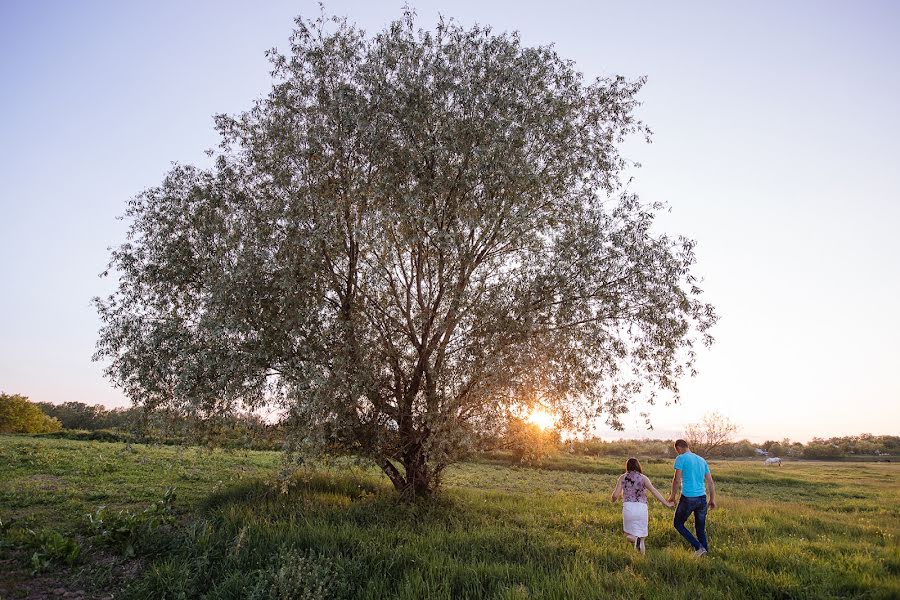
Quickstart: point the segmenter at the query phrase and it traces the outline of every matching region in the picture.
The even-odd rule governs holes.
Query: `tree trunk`
[[[413,455],[406,457],[403,462],[404,473],[400,472],[396,465],[387,458],[383,458],[378,461],[379,465],[391,481],[401,498],[409,503],[432,496],[436,480],[432,471],[419,450]]]

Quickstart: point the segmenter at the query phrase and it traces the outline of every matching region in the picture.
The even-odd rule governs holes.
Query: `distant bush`
[[[140,415],[140,409],[130,408],[116,408],[108,409],[102,405],[89,405],[84,403],[71,401],[60,404],[54,404],[46,402],[36,403],[44,413],[59,420],[65,429],[84,430],[117,429],[126,430],[131,429],[138,420]]]
[[[732,458],[755,457],[756,455],[757,446],[748,440],[744,439],[739,441],[727,444],[719,449],[718,456]]]
[[[652,439],[630,440],[621,440],[605,441],[596,437],[583,440],[570,440],[566,445],[568,451],[573,454],[586,456],[651,457],[667,458],[674,456],[673,440]]]
[[[876,436],[869,434],[862,434],[857,436],[848,436],[828,438],[814,438],[805,445],[792,444],[789,451],[808,459],[830,459],[869,456],[900,456],[900,436]],[[783,444],[777,449],[785,449]],[[769,451],[771,455],[775,448]]]
[[[43,413],[37,405],[29,401],[27,397],[21,395],[0,393],[0,433],[46,433],[60,430],[62,426],[58,420]]]
[[[266,422],[257,415],[250,413],[241,413],[208,419],[202,422],[185,415],[151,411],[133,407],[108,409],[102,405],[90,405],[79,402],[67,402],[60,404],[36,403],[46,414],[56,418],[62,423],[64,430],[52,436],[65,439],[116,442],[144,442],[171,445],[185,444],[236,449],[277,450],[283,446],[284,433],[279,425]]]
[[[60,431],[44,434],[41,436],[56,439],[66,439],[78,441],[98,441],[109,442],[132,443],[143,441],[133,434],[129,432],[116,430],[96,430],[94,431],[65,429]],[[180,440],[175,440],[174,443],[180,443]]]
[[[520,418],[511,418],[501,438],[499,449],[509,450],[516,461],[522,464],[535,465],[540,464],[547,455],[558,451],[560,442],[560,435],[557,429],[544,429],[535,424],[526,421]]]
[[[844,456],[845,454],[841,447],[837,444],[824,440],[815,439],[805,446],[802,454],[803,458],[819,459],[826,458],[836,458]]]

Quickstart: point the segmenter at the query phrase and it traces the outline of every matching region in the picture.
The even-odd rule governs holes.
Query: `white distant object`
[[[781,458],[776,457],[773,457],[765,459],[764,464],[767,466],[772,465],[776,465],[781,466],[782,462]]]
[[[760,448],[756,448],[758,449],[755,449],[755,453],[760,456],[766,456],[768,455],[768,451],[765,450]]]

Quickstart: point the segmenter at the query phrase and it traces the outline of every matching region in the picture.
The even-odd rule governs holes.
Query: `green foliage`
[[[142,441],[188,444],[216,448],[271,450],[283,448],[285,431],[282,423],[269,424],[259,416],[249,411],[233,411],[201,418],[191,412],[159,410],[145,410],[136,433]]]
[[[259,572],[257,576],[257,582],[247,596],[249,600],[336,600],[342,598],[350,598],[346,574],[341,571],[340,562],[325,556],[319,556],[310,551],[302,552],[288,549],[280,552],[270,567]]]
[[[136,513],[126,509],[113,513],[108,512],[105,506],[98,507],[92,514],[87,515],[88,523],[88,531],[92,543],[117,550],[126,558],[134,557],[141,548],[141,545],[151,539],[158,528],[163,525],[170,525],[174,522],[173,503],[175,499],[175,487],[169,487],[163,497],[144,510]]]
[[[786,438],[781,441],[766,440],[760,447],[768,452],[768,456],[775,457],[788,457],[795,458],[804,457],[806,449],[805,445],[799,442],[793,442]],[[812,446],[818,443],[815,439],[811,442]],[[805,456],[807,459],[811,456]]]
[[[846,455],[845,451],[839,445],[827,440],[821,440],[815,439],[806,445],[803,449],[802,454],[803,458],[814,459],[821,459],[838,458]]]
[[[664,206],[642,202],[621,180],[629,164],[618,148],[629,136],[649,137],[649,129],[634,115],[643,81],[616,76],[589,80],[551,46],[530,47],[517,35],[440,19],[432,30],[420,29],[411,10],[373,36],[341,18],[297,19],[287,54],[271,51],[273,87],[248,111],[215,119],[223,143],[210,168],[176,165],[160,183],[128,201],[129,239],[111,252],[110,268],[121,280],[110,297],[95,300],[102,324],[95,358],[107,360],[107,375],[142,406],[170,410],[186,422],[203,423],[221,414],[273,405],[290,411],[284,432],[294,447],[309,454],[347,452],[373,459],[405,497],[428,497],[436,488],[446,467],[470,453],[479,437],[503,425],[500,416],[540,401],[567,423],[587,428],[601,412],[614,426],[637,398],[679,397],[678,379],[695,373],[696,348],[711,344],[716,314],[698,285],[694,240],[660,233],[654,219]]]
[[[537,425],[520,418],[510,418],[498,444],[499,447],[510,451],[517,462],[528,465],[539,465],[550,454],[558,452],[560,443],[560,434],[558,429],[543,429]]]
[[[29,401],[27,397],[21,395],[0,393],[0,433],[43,433],[57,431],[62,427],[59,421],[44,414],[39,407]]]
[[[34,549],[30,561],[34,573],[45,571],[58,564],[73,565],[78,559],[81,554],[82,547],[75,539],[65,536],[54,530],[47,530],[36,533],[29,531],[32,538],[27,545]]]
[[[817,458],[815,459],[856,456],[900,456],[900,436],[876,436],[869,434],[862,434],[857,436],[850,436],[836,437],[825,439],[816,437],[803,447],[802,454],[804,458]]]
[[[59,565],[71,566],[76,563],[81,555],[82,547],[77,540],[54,529],[45,527],[35,531],[24,523],[8,519],[0,520],[0,552],[19,549],[23,552],[22,558],[28,561],[32,575],[52,569]]]
[[[147,414],[137,409],[128,409],[132,413],[127,420],[107,419],[103,414],[116,413],[118,409],[104,413],[101,406],[95,411],[87,413],[101,416],[95,421],[86,421],[83,415],[76,420],[67,422],[86,425],[85,429],[65,429],[43,435],[53,438],[90,441],[119,442],[140,442],[173,445],[184,445],[190,443],[203,446],[235,449],[246,448],[261,450],[279,450],[283,445],[284,432],[280,425],[266,423],[258,416],[246,412],[208,420],[203,423],[185,423],[183,419],[172,419],[164,415]],[[99,425],[118,423],[123,427],[129,427],[128,431],[121,429],[99,429]],[[61,414],[50,408],[50,414]],[[56,406],[41,402],[41,406]],[[133,413],[140,412],[139,418]]]
[[[758,445],[753,443],[746,439],[742,439],[725,445],[719,449],[718,456],[734,458],[747,457],[756,457]]]
[[[605,441],[598,437],[583,439],[574,439],[566,442],[565,447],[568,452],[578,455],[599,457],[606,456],[631,457],[674,457],[673,440],[651,439],[647,438],[640,440],[615,440]]]
[[[132,443],[139,440],[136,436],[128,432],[116,430],[106,430],[102,429],[92,430],[76,430],[64,429],[57,432],[44,434],[40,437],[59,439],[86,441],[119,442],[126,443]],[[169,440],[159,440],[159,443],[164,443]],[[180,443],[182,440],[177,440],[172,443]]]
[[[101,404],[91,405],[79,402],[70,401],[59,404],[44,402],[36,403],[44,413],[59,420],[65,429],[94,431],[115,429],[126,430],[133,428],[134,424],[139,420],[140,410],[133,408],[118,408],[108,409]]]

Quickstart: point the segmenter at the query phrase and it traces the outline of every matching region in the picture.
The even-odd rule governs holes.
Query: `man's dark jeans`
[[[675,528],[691,545],[696,550],[703,548],[709,550],[705,529],[707,512],[707,499],[705,495],[697,497],[689,497],[681,496],[676,509],[673,522]],[[692,534],[684,524],[692,513],[694,514],[695,526],[697,537]]]

